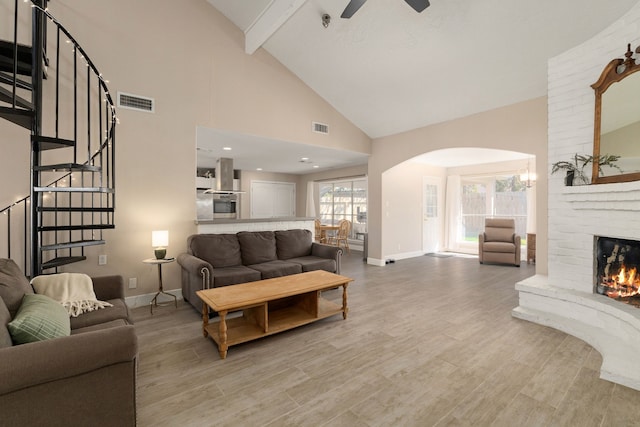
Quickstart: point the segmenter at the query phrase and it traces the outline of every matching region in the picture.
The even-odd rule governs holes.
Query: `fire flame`
[[[604,278],[603,283],[608,289],[605,294],[611,298],[630,297],[636,295],[640,295],[640,277],[638,277],[637,270],[635,267],[628,270],[623,265],[619,273]]]

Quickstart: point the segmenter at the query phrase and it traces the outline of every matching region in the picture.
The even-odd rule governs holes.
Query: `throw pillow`
[[[27,279],[16,263],[10,259],[0,259],[0,296],[4,301],[12,318],[16,315],[25,294],[33,294],[33,291]]]
[[[90,277],[85,274],[77,273],[60,273],[35,277],[31,282],[37,294],[45,295],[61,303],[67,310],[69,316],[76,317],[83,313],[113,306],[109,302],[98,301],[93,288],[93,283]]]
[[[56,301],[44,295],[30,294],[26,294],[23,299],[22,303],[15,317],[7,326],[8,329],[15,344],[21,344],[33,342],[70,335],[71,330],[69,316],[65,308]]]

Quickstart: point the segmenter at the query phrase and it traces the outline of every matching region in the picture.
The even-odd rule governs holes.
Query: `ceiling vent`
[[[155,109],[155,99],[121,92],[118,92],[117,106],[123,108],[146,112],[154,113]]]
[[[327,124],[323,124],[318,122],[312,122],[312,128],[313,132],[317,133],[328,134],[329,132],[329,127]]]

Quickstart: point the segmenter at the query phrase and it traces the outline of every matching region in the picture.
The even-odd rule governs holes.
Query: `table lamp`
[[[166,255],[166,245],[167,247],[169,242],[168,231],[166,230],[160,230],[158,231],[152,231],[152,245],[155,249],[154,251],[156,259],[164,259]]]

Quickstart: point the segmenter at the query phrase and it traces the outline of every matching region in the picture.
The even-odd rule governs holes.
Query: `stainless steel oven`
[[[239,206],[237,194],[212,194],[213,202],[213,219],[237,219],[239,214]]]

